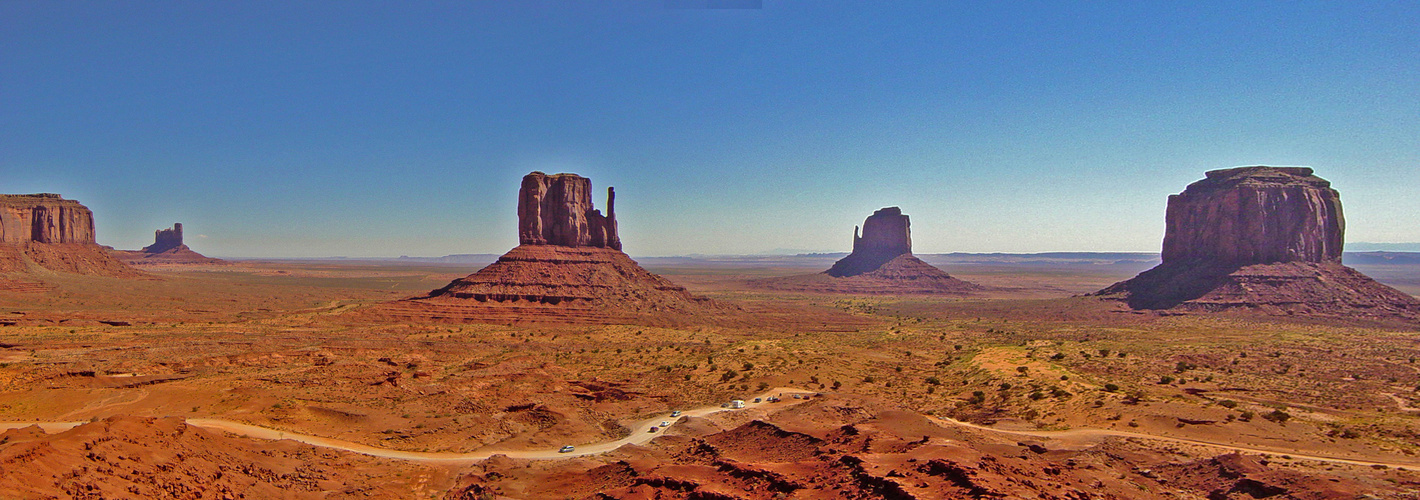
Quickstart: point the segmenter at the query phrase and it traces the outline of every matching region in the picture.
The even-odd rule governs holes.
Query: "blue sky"
[[[501,253],[516,244],[516,188],[527,171],[575,172],[617,188],[622,236],[631,255],[754,253],[777,249],[846,251],[855,225],[877,208],[896,205],[912,216],[916,252],[1158,251],[1166,198],[1212,169],[1254,164],[1311,165],[1343,194],[1350,242],[1420,242],[1420,9],[1415,2],[863,2],[765,0],[759,10],[667,9],[663,0],[637,2],[98,1],[83,2],[0,1],[0,192],[59,192],[95,209],[100,243],[128,249],[150,244],[153,230],[183,221],[194,249],[219,256],[373,256]]]

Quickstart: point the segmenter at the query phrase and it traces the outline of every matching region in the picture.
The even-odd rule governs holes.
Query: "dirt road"
[[[425,462],[453,464],[465,464],[488,459],[494,455],[503,455],[513,458],[536,460],[557,459],[605,453],[629,444],[644,444],[661,435],[662,428],[654,433],[648,432],[651,427],[658,427],[661,422],[669,422],[673,426],[683,417],[700,417],[724,411],[744,411],[717,406],[708,406],[683,411],[679,417],[670,418],[670,412],[631,424],[629,436],[618,440],[579,446],[574,451],[564,453],[557,450],[483,450],[471,453],[419,452],[384,449],[342,440],[289,432],[220,419],[188,418],[185,422],[192,426],[228,432],[245,437],[274,440],[286,439],[316,446],[343,450],[378,457]],[[797,404],[803,401],[787,397],[792,394],[813,394],[813,392],[794,388],[776,388],[757,396],[762,402],[754,403],[752,398],[745,402],[745,410],[769,407],[781,408]],[[0,422],[0,430],[38,425],[48,433],[62,432],[87,422]],[[778,404],[765,401],[770,395],[784,394],[786,399]]]
[[[434,463],[463,464],[484,460],[494,455],[503,455],[513,458],[536,460],[557,459],[606,453],[628,444],[642,445],[661,435],[660,430],[653,434],[647,430],[665,420],[674,425],[683,417],[700,417],[724,411],[737,411],[719,406],[708,406],[684,411],[680,417],[672,418],[669,413],[634,423],[628,436],[618,440],[579,446],[572,452],[564,453],[554,450],[485,450],[469,453],[414,452],[381,448],[335,439],[289,432],[219,419],[189,418],[185,421],[192,426],[224,431],[247,437],[274,440],[287,439],[315,446],[344,450],[378,457]],[[1350,465],[1400,467],[1420,470],[1420,463],[1373,461],[1314,455],[1288,450],[1255,448],[1222,443],[1105,429],[1081,428],[1062,431],[1033,431],[1000,429],[939,417],[929,417],[932,421],[943,425],[962,427],[997,433],[1050,439],[1096,442],[1107,437],[1135,438],[1209,447],[1236,452],[1270,455],[1286,455],[1294,458]],[[48,433],[62,432],[87,422],[0,422],[0,430],[38,425]],[[803,401],[798,399],[788,398],[780,403],[746,401],[746,409],[792,406]],[[814,392],[791,388],[776,388],[757,396],[763,398],[777,394],[810,394]]]
[[[1367,466],[1383,465],[1389,467],[1402,467],[1414,470],[1420,470],[1420,462],[1390,462],[1359,460],[1307,454],[1289,450],[1255,448],[1184,438],[1180,438],[1106,429],[1080,428],[1061,431],[1031,431],[999,429],[941,417],[928,417],[932,421],[942,424],[988,431],[997,433],[1050,439],[1099,441],[1106,437],[1115,437],[1134,438],[1210,447],[1237,452],[1279,456],[1286,455],[1296,459],[1302,459],[1344,464]]]

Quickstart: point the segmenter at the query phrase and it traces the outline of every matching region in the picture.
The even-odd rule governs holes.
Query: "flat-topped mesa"
[[[898,256],[911,253],[910,223],[909,216],[902,213],[899,207],[887,207],[876,211],[864,221],[861,237],[858,226],[854,228],[853,251],[849,256],[837,262],[826,272],[832,276],[837,277],[850,276],[872,271]]]
[[[1384,322],[1420,323],[1420,300],[1378,282],[1341,263],[1344,224],[1339,194],[1309,168],[1256,166],[1211,171],[1201,180],[1169,198],[1161,264],[1130,279],[1113,285],[1094,294],[1125,300],[1133,309],[1165,309],[1204,312],[1235,310],[1281,315],[1309,315]]]
[[[76,201],[63,199],[59,194],[43,193],[26,195],[0,195],[0,243],[60,243],[95,244],[95,237],[93,214],[89,209]]]
[[[155,231],[154,243],[147,247],[145,247],[141,250],[146,253],[159,253],[175,249],[184,246],[182,223],[175,223],[171,229],[162,229]]]
[[[589,179],[573,174],[565,173],[550,175],[539,172],[532,172],[523,178],[519,194],[518,211],[520,245],[554,245],[574,247],[596,247],[620,250],[622,246],[617,231],[614,208],[614,188],[608,188],[607,213],[604,217],[594,206],[591,194],[591,183]]]
[[[1327,181],[1315,176],[1311,168],[1253,166],[1209,171],[1204,179],[1189,185],[1181,194],[1169,196],[1162,258],[1165,263],[1189,261],[1229,265],[1295,262],[1341,262],[1344,224],[1339,195]]]
[[[50,271],[78,274],[118,277],[141,277],[146,275],[124,264],[109,254],[107,250],[96,243],[93,212],[77,201],[65,199],[58,194],[42,193],[24,195],[0,194],[0,274],[44,274]]]

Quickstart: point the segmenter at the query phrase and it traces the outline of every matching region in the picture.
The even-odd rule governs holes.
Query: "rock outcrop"
[[[859,235],[859,228],[855,226],[852,253],[834,264],[829,270],[817,274],[753,280],[750,285],[757,288],[793,291],[809,291],[833,293],[930,294],[950,294],[961,295],[983,290],[981,286],[955,278],[913,256],[911,252],[910,219],[897,207],[888,207],[877,211],[866,219]]]
[[[93,214],[89,209],[76,201],[63,199],[59,194],[43,193],[27,195],[0,195],[0,242],[12,244],[33,242],[38,243],[95,244]]]
[[[873,271],[900,255],[911,254],[910,223],[909,217],[903,214],[898,206],[879,209],[866,219],[862,227],[862,236],[859,235],[859,228],[855,225],[852,254],[836,263],[826,272],[831,276],[836,277],[852,276]]]
[[[1420,317],[1420,300],[1379,283],[1341,264],[1344,224],[1339,194],[1309,168],[1255,166],[1212,171],[1177,195],[1169,196],[1161,265],[1100,291],[1096,295],[1120,298],[1136,309],[1168,309],[1201,311],[1252,310],[1275,314],[1301,314],[1381,319]]]
[[[1162,258],[1165,263],[1194,260],[1241,265],[1287,262],[1341,262],[1344,224],[1339,195],[1329,182],[1314,175],[1312,169],[1296,167],[1241,167],[1207,172],[1205,179],[1189,185],[1181,194],[1169,196]]]
[[[706,319],[706,315],[719,315],[732,309],[692,295],[683,288],[644,269],[622,251],[613,209],[613,191],[608,189],[608,213],[604,216],[592,205],[590,180],[573,174],[548,175],[535,171],[524,177],[519,194],[519,235],[521,244],[479,271],[425,295],[373,307],[371,313],[402,318],[505,323],[541,322],[556,323],[601,323],[676,324]]]
[[[608,188],[607,213],[604,217],[600,211],[594,208],[590,180],[574,174],[547,175],[541,172],[532,172],[523,178],[518,206],[520,245],[555,245],[575,247],[595,247],[622,250],[616,224],[614,206],[615,194],[613,188]]]
[[[138,251],[112,250],[113,254],[122,261],[130,265],[141,266],[212,264],[227,264],[226,261],[207,257],[190,249],[183,241],[183,227],[181,223],[174,223],[173,228],[156,230],[153,244]]]
[[[173,228],[156,230],[153,244],[142,249],[142,252],[149,253],[159,253],[185,246],[183,239],[183,229],[181,223],[174,223]]]
[[[27,195],[0,195],[0,274],[31,274],[49,271],[121,277],[135,277],[143,275],[110,256],[104,248],[96,244],[93,215],[89,209],[76,201],[63,199],[60,195],[47,193]]]

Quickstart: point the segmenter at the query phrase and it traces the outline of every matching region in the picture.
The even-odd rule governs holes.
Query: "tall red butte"
[[[1161,265],[1100,291],[1096,294],[1122,299],[1135,309],[1165,309],[1202,311],[1253,310],[1273,314],[1294,314],[1383,319],[1420,317],[1420,301],[1341,264],[1344,224],[1339,194],[1327,181],[1314,175],[1311,168],[1252,166],[1206,172],[1206,178],[1189,185],[1182,193],[1169,196]]]
[[[683,288],[644,269],[622,251],[614,211],[614,190],[608,189],[607,215],[594,208],[590,180],[571,173],[549,175],[534,171],[523,178],[518,199],[519,245],[482,270],[425,295],[386,304],[376,312],[394,316],[459,321],[508,323],[521,322],[669,324],[716,312],[722,308],[705,299],[694,297]]]
[[[105,248],[96,244],[93,214],[88,208],[76,201],[63,199],[59,194],[44,193],[25,195],[0,195],[0,274],[23,274],[30,275],[54,272],[120,277],[136,277],[144,274],[123,264],[109,255]]]
[[[759,288],[792,291],[835,293],[894,294],[933,294],[964,295],[985,289],[979,285],[955,278],[912,255],[909,216],[902,213],[899,207],[888,207],[876,211],[863,222],[861,237],[858,228],[854,228],[853,251],[826,271],[816,274],[752,280],[749,285]]]

